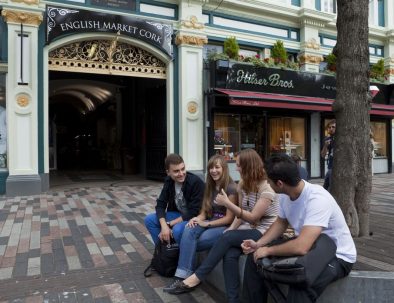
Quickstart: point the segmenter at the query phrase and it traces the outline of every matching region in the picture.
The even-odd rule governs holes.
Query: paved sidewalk
[[[58,187],[44,195],[10,198],[0,198],[0,302],[177,302],[225,302],[223,297],[206,284],[189,294],[174,296],[163,293],[162,288],[171,280],[155,275],[145,280],[143,270],[149,263],[153,249],[148,233],[143,225],[143,217],[154,210],[155,200],[161,188],[161,183],[147,181],[141,182],[131,182],[123,183],[92,185],[78,188],[68,185],[69,189]],[[376,175],[374,179],[373,199],[371,207],[371,228],[374,236],[363,239],[356,239],[359,255],[355,269],[366,270],[394,271],[394,242],[392,237],[394,208],[394,175]]]

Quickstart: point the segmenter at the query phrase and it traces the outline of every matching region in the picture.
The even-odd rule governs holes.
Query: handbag
[[[144,271],[144,276],[148,277],[152,275],[152,270],[156,271],[161,275],[166,277],[170,277],[174,276],[178,264],[179,254],[179,244],[175,242],[175,241],[172,237],[169,243],[164,241],[160,241],[156,244],[154,252],[153,257],[150,264]]]
[[[336,257],[336,245],[330,237],[322,233],[319,236],[308,253],[304,256],[280,257],[273,257],[258,259],[257,264],[264,278],[274,282],[308,287],[312,285],[317,278],[323,271],[330,261]]]

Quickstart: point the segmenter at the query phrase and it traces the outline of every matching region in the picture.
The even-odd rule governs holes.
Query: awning
[[[316,97],[310,97],[276,94],[248,91],[244,91],[216,88],[215,91],[219,93],[223,94],[229,98],[229,105],[248,106],[257,107],[276,108],[297,109],[315,111],[332,111],[332,105],[334,101],[333,99],[320,98]],[[394,105],[373,104],[370,113],[376,115],[394,116]]]

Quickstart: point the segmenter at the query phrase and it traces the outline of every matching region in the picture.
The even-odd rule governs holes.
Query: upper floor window
[[[321,11],[322,11],[330,13],[335,13],[337,12],[336,7],[336,1],[334,0],[321,0]]]
[[[382,0],[369,0],[369,22],[371,25],[380,26],[384,26],[384,1]]]

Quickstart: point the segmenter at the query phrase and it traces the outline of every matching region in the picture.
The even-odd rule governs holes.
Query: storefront
[[[325,127],[328,121],[334,118],[331,110],[331,106],[335,97],[335,80],[332,76],[269,68],[258,68],[251,65],[221,62],[211,62],[209,69],[211,87],[207,102],[208,106],[207,117],[210,126],[208,130],[208,156],[217,153],[223,154],[229,161],[233,177],[240,178],[235,171],[235,158],[238,151],[247,148],[254,148],[264,159],[275,153],[285,153],[289,155],[297,155],[302,159],[301,164],[308,170],[310,177],[320,177],[324,175],[325,161],[320,158],[320,149],[325,133]],[[380,93],[374,97],[371,113],[371,129],[374,141],[374,173],[391,173],[391,120],[394,115],[394,104],[391,98],[392,87],[388,85],[379,85]]]

